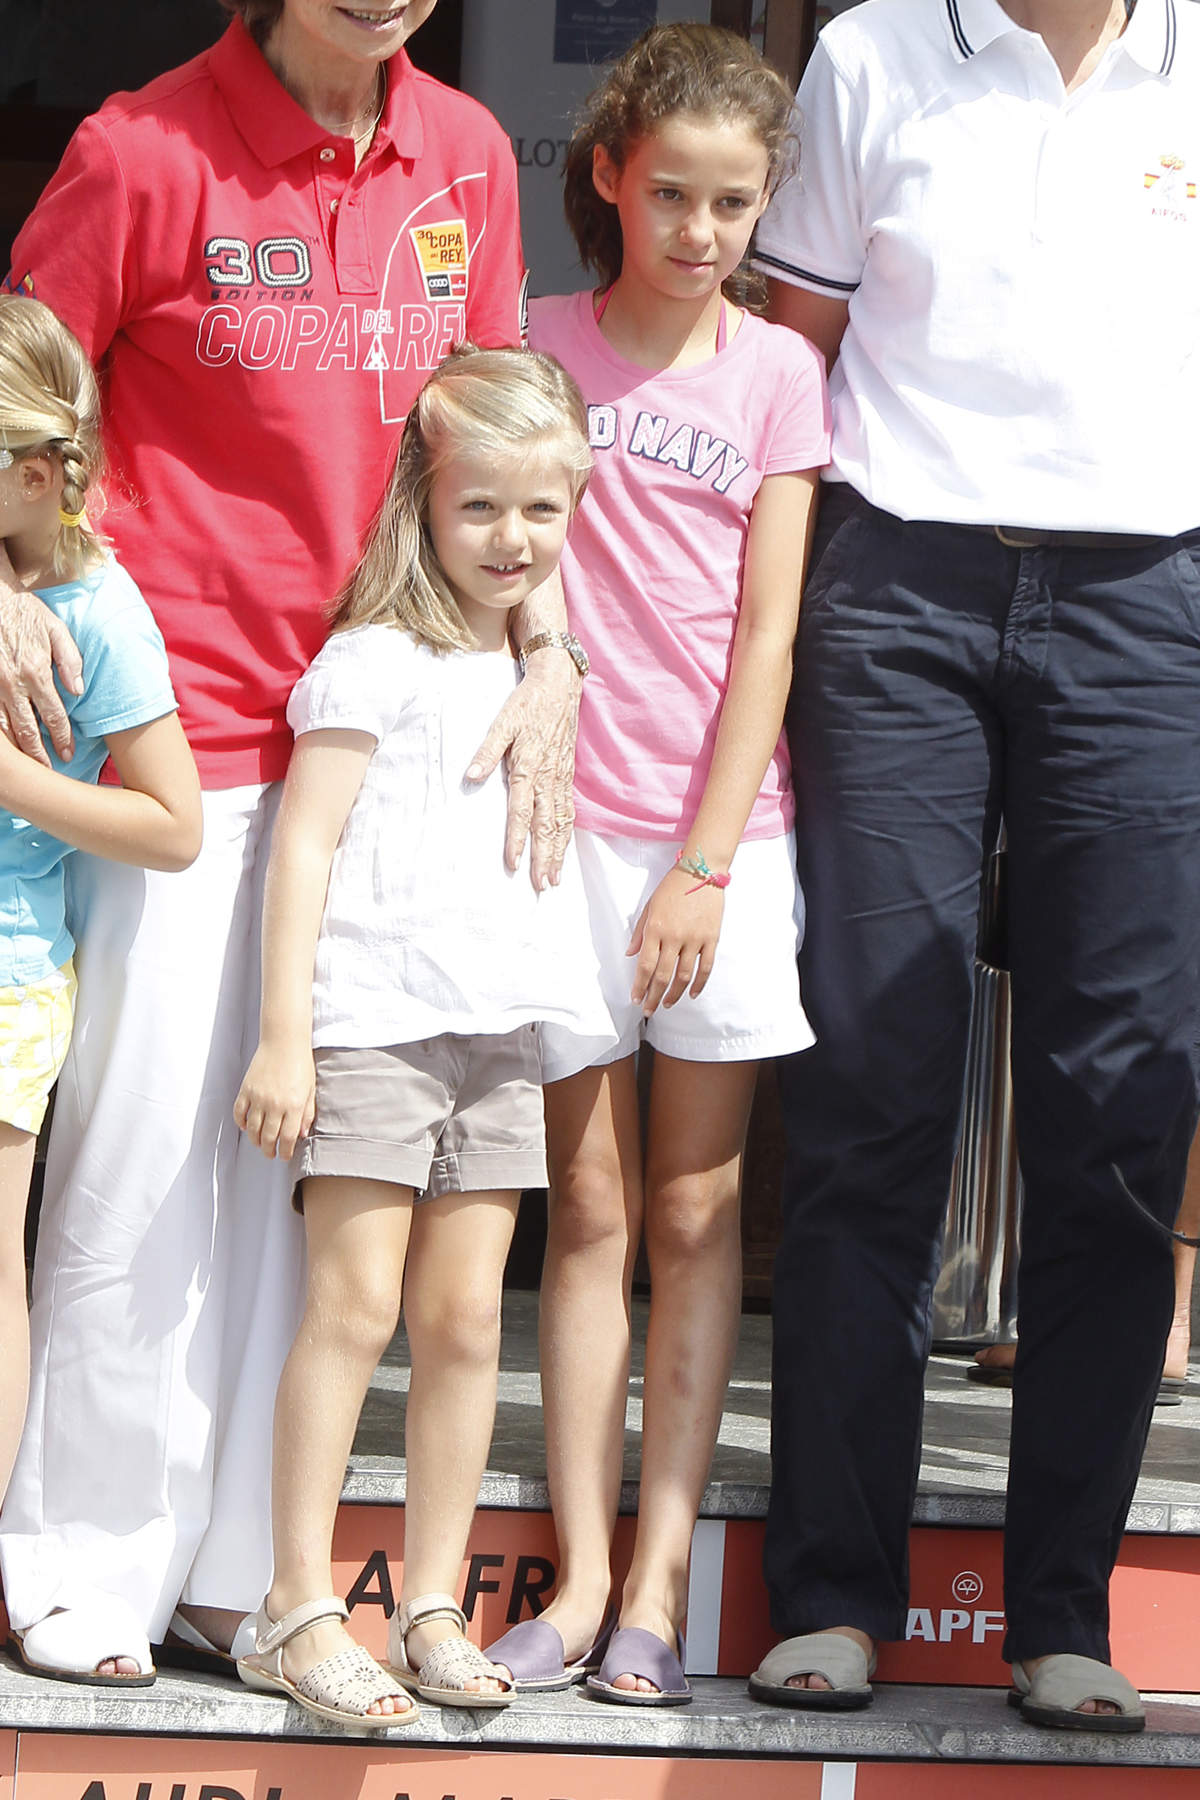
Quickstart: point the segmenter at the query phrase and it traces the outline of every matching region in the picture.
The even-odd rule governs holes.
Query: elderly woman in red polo
[[[166,878],[80,857],[73,904],[83,927],[76,1040],[59,1088],[33,1294],[34,1371],[27,1432],[0,1525],[5,1599],[27,1664],[41,1672],[121,1685],[153,1680],[150,1640],[167,1636],[226,1666],[238,1619],[258,1604],[270,1578],[268,1485],[273,1391],[298,1315],[301,1247],[285,1169],[241,1142],[230,1111],[257,1029],[259,912],[272,820],[291,743],[283,711],[291,687],[325,636],[327,603],[347,573],[380,496],[399,426],[422,379],[458,338],[492,345],[517,341],[522,270],[513,157],[500,127],[479,105],[416,71],[404,49],[436,0],[226,0],[234,19],[213,49],[86,119],[15,246],[10,285],[46,300],[75,330],[103,372],[111,479],[106,527],[156,613],[205,789],[205,851],[188,875]],[[554,636],[564,623],[557,592],[518,622],[521,639],[550,636],[476,761],[479,775],[512,743],[509,858],[514,864],[533,813],[532,878],[551,880],[561,853],[578,675]],[[63,731],[43,674],[52,650],[69,683],[73,648],[54,639],[39,603],[3,579],[0,597],[8,728],[36,754],[24,692],[39,685],[48,730]]]

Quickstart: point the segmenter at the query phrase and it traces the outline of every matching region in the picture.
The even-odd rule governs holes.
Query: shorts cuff
[[[798,1020],[759,1031],[704,1040],[693,1035],[674,1035],[656,1028],[652,1018],[646,1035],[653,1048],[678,1060],[704,1062],[728,1062],[760,1060],[792,1054],[810,1047],[817,1041],[808,1021],[802,1014]]]
[[[543,1085],[568,1078],[588,1068],[607,1066],[634,1054],[638,1047],[640,1033],[636,1028],[614,1042],[612,1033],[602,1038],[587,1038],[565,1033],[564,1046],[547,1044],[548,1032],[543,1035],[542,1070]]]
[[[23,1105],[0,1106],[0,1122],[34,1136],[38,1135],[45,1118],[49,1102],[49,1093],[40,1102]]]
[[[517,1190],[546,1187],[549,1183],[545,1152],[492,1150],[460,1153],[447,1153],[434,1158],[425,1185],[424,1199],[433,1199],[447,1193],[488,1191],[492,1189]]]
[[[432,1159],[432,1147],[398,1144],[375,1140],[314,1134],[303,1140],[294,1159],[294,1176],[297,1183],[310,1177],[322,1176],[375,1180],[422,1189],[428,1184]]]

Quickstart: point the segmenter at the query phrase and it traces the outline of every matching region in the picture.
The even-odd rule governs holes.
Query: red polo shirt
[[[134,93],[115,96],[82,124],[14,249],[12,278],[64,317],[103,371],[110,471],[105,529],[153,608],[167,644],[183,719],[207,787],[225,787],[280,777],[291,747],[283,710],[292,686],[324,639],[327,604],[348,573],[380,499],[399,427],[426,373],[464,336],[487,345],[518,342],[521,262],[514,160],[505,134],[481,105],[415,70],[403,52],[390,62],[388,100],[370,152],[355,172],[350,140],[329,135],[290,98],[239,21],[209,51]]]

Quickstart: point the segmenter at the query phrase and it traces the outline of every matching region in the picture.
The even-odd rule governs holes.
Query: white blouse
[[[481,784],[465,784],[465,770],[516,681],[516,664],[508,653],[434,652],[392,626],[370,625],[332,635],[292,693],[287,716],[295,735],[321,729],[366,731],[378,742],[333,859],[314,972],[314,1045],[348,1047],[401,1044],[445,1033],[496,1034],[545,1020],[614,1042],[599,1000],[597,973],[579,867],[571,846],[559,885],[538,895],[531,884],[527,857],[514,875],[503,864],[508,789],[501,770]]]

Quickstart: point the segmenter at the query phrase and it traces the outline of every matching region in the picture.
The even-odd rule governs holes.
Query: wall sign
[[[656,0],[555,0],[554,63],[578,63],[594,65],[618,57],[657,17]]]

